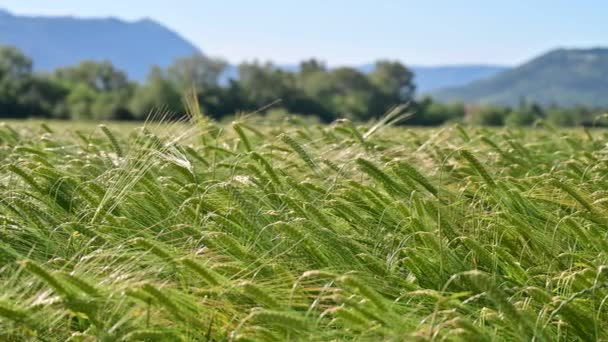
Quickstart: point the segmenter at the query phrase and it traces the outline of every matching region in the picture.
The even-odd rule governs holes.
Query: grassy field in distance
[[[143,129],[136,124],[76,124],[57,122],[8,122],[0,127],[0,340],[83,341],[364,340],[563,341],[608,339],[608,239],[608,131],[463,127],[457,125],[427,129],[368,124],[361,127],[345,120],[327,126],[291,120],[268,123],[252,117],[223,125],[204,120],[182,124],[152,124]]]

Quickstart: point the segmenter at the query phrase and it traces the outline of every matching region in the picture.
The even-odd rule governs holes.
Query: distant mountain
[[[86,59],[111,61],[115,66],[127,72],[130,78],[143,81],[152,65],[168,66],[175,58],[200,53],[199,49],[179,35],[155,21],[146,18],[135,22],[128,22],[113,18],[97,19],[88,19],[68,17],[43,17],[17,16],[0,9],[0,45],[11,45],[17,47],[33,59],[35,70],[49,71],[59,67],[76,64]]]
[[[495,76],[499,73],[509,68],[504,66],[484,65],[455,65],[453,66],[412,66],[411,69],[415,76],[414,81],[417,86],[417,92],[420,94],[426,94],[434,90],[449,87],[454,87],[464,85],[471,82]]]
[[[413,65],[408,67],[414,74],[414,82],[416,85],[416,90],[418,94],[423,95],[430,93],[431,91],[449,87],[455,87],[467,84],[474,81],[490,77],[508,69],[506,66],[486,65],[475,65],[423,66]],[[359,70],[367,73],[373,71],[374,64],[366,64],[358,67]]]
[[[442,101],[461,101],[469,103],[514,105],[523,100],[547,105],[554,104],[565,106],[573,106],[579,104],[583,104],[587,106],[608,106],[608,48],[595,48],[593,49],[557,49],[542,55],[520,66],[507,70],[487,79],[476,81],[464,86],[444,89],[433,92],[433,97]]]

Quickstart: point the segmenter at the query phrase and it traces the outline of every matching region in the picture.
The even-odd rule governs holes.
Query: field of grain
[[[63,124],[10,123],[0,128],[0,341],[226,341],[344,340],[587,341],[608,339],[608,177],[608,135],[606,131],[558,130],[548,127],[520,130],[450,126],[433,129],[393,127],[383,122],[358,127],[346,120],[325,126],[289,120],[269,124],[254,118],[223,125],[200,119],[186,124],[150,124],[146,129],[120,125],[67,127]]]

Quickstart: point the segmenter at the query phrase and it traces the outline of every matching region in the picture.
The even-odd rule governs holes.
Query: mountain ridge
[[[85,60],[109,60],[118,68],[126,71],[133,80],[144,80],[150,68],[153,64],[165,67],[171,64],[175,58],[202,52],[198,48],[174,31],[152,19],[146,18],[134,21],[127,21],[113,17],[95,18],[87,18],[68,16],[22,16],[0,9],[0,44],[15,46],[33,59],[35,69],[41,71],[51,71],[57,68],[72,65]]]
[[[572,107],[577,105],[596,106],[608,106],[608,48],[598,47],[591,48],[559,48],[551,50],[516,67],[504,71],[492,77],[472,82],[464,86],[441,89],[430,93],[435,98],[444,102],[459,101],[467,103],[501,105],[516,105],[523,101],[537,103],[543,105],[556,105]]]
[[[476,80],[484,79],[495,75],[510,68],[511,67],[489,64],[459,64],[455,65],[449,65],[427,66],[415,65],[411,66],[411,70],[415,73],[415,81],[421,82],[418,88],[418,92],[423,95],[428,94],[434,90],[444,88],[447,86],[460,86]]]

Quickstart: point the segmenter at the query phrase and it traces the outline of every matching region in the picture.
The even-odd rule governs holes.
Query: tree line
[[[362,121],[381,116],[396,104],[408,103],[412,115],[406,123],[414,125],[438,125],[448,122],[465,122],[484,125],[530,125],[540,119],[562,126],[590,124],[601,110],[583,107],[570,108],[544,107],[524,102],[516,107],[480,106],[466,106],[461,103],[443,104],[428,98],[416,99],[414,74],[400,62],[384,60],[376,62],[373,70],[367,74],[350,67],[330,68],[316,59],[304,60],[296,71],[287,71],[268,63],[251,62],[239,64],[235,77],[226,77],[228,64],[223,60],[200,55],[195,55],[178,59],[168,68],[152,67],[146,81],[140,84],[129,80],[125,72],[117,69],[109,62],[84,61],[77,65],[61,68],[51,73],[34,72],[32,59],[13,47],[0,47],[0,118],[45,118],[87,120],[142,120],[155,112],[169,113],[168,118],[178,119],[184,116],[183,94],[194,89],[202,111],[208,116],[219,119],[241,112],[249,112],[268,107],[273,111],[312,116],[326,123],[342,117]]]

